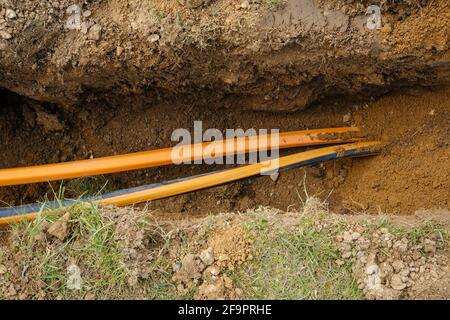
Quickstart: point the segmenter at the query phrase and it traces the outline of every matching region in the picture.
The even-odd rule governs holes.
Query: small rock
[[[340,259],[336,260],[337,267],[338,265],[339,267],[345,264],[345,262],[343,260]]]
[[[347,251],[342,253],[342,258],[347,259],[351,257],[352,257],[352,253],[351,251]]]
[[[98,24],[96,24],[90,28],[87,36],[89,40],[97,41],[101,39],[102,31],[102,27]]]
[[[436,252],[436,242],[432,240],[428,239],[425,239],[424,244],[424,252],[428,253],[433,254]]]
[[[278,179],[280,174],[278,171],[277,173],[271,174],[270,177],[272,180],[272,181],[276,182]]]
[[[175,263],[173,267],[173,269],[176,273],[177,272],[181,269],[182,264],[181,266],[181,263]]]
[[[370,248],[371,242],[370,240],[365,240],[364,238],[360,238],[358,242],[358,245],[361,250],[368,250]]]
[[[16,290],[14,287],[15,286],[11,284],[8,290],[8,295],[11,297],[17,295],[17,291]]]
[[[25,292],[23,292],[19,294],[18,299],[21,300],[27,300],[28,296],[29,295]]]
[[[181,263],[181,267],[179,271],[177,272],[176,277],[179,281],[180,280],[184,282],[187,282],[192,279],[198,279],[201,277],[201,273],[202,269],[197,262],[195,256],[192,254],[188,254],[182,259]]]
[[[358,240],[361,236],[361,234],[357,232],[353,232],[351,235],[353,241],[354,241]]]
[[[403,277],[403,279],[402,277],[403,281],[406,281],[407,277],[410,273],[410,269],[406,267],[402,269],[399,273],[399,275]]]
[[[84,299],[87,300],[95,300],[95,295],[96,294],[89,292],[85,295]]]
[[[249,1],[245,0],[241,2],[240,7],[240,8],[244,9],[248,9],[250,5]]]
[[[148,37],[148,41],[151,43],[155,43],[155,42],[159,41],[160,37],[158,34],[153,34]]]
[[[117,57],[121,56],[124,50],[121,46],[118,46],[116,49],[116,55]]]
[[[420,274],[425,273],[426,269],[424,266],[420,266],[419,271]]]
[[[83,12],[83,17],[87,18],[91,16],[92,12],[89,10],[87,10]]]
[[[132,287],[136,286],[138,283],[138,276],[137,278],[136,274],[131,273],[128,277],[127,281],[129,286]]]
[[[9,33],[3,30],[0,30],[0,37],[3,39],[8,40],[12,38],[12,35]]]
[[[59,219],[55,222],[48,228],[47,233],[57,238],[62,241],[63,241],[67,238],[68,234],[68,222],[70,218],[70,213],[68,212],[64,214],[64,216]]]
[[[400,272],[404,267],[404,265],[403,261],[399,260],[397,260],[392,263],[392,266],[396,272]]]
[[[347,124],[348,123],[350,123],[351,119],[351,115],[352,114],[348,113],[344,115],[343,118],[343,122]]]
[[[400,275],[393,275],[391,279],[391,287],[395,290],[403,290],[405,287],[406,289],[406,285],[402,280],[402,279]]]
[[[407,251],[408,247],[408,240],[406,239],[401,239],[403,240],[396,241],[393,245],[393,249],[399,253],[405,253]]]
[[[383,262],[380,267],[380,275],[382,279],[385,279],[391,276],[394,270],[394,269],[389,262]]]
[[[236,288],[235,291],[237,297],[242,297],[243,293],[243,290],[239,288]]]
[[[231,278],[226,275],[223,275],[223,277],[225,288],[229,289],[230,291],[233,287],[233,282]]]
[[[352,233],[351,233],[347,231],[344,232],[342,237],[344,242],[349,243],[351,243],[353,240]]]
[[[213,249],[214,248],[210,247],[201,252],[199,256],[201,260],[205,263],[205,265],[209,266],[213,264],[215,260],[214,255]]]
[[[198,295],[202,298],[210,300],[220,300],[224,299],[224,285],[222,280],[218,280],[212,284],[204,283],[198,288]]]
[[[212,265],[214,266],[210,266],[204,271],[207,273],[212,274],[210,275],[215,276],[219,275],[220,271],[219,267]]]
[[[178,293],[183,294],[187,291],[184,286],[184,285],[180,283],[180,284],[177,285],[177,289]]]
[[[369,265],[366,269],[366,274],[370,275],[379,272],[379,268],[376,264],[373,264]]]
[[[6,12],[5,14],[6,18],[10,19],[11,20],[16,18],[17,16],[16,12],[13,10],[8,8],[7,10],[6,8]]]
[[[71,290],[81,290],[82,285],[81,272],[79,267],[75,264],[72,264],[67,267],[67,288]]]
[[[4,274],[8,271],[7,270],[6,266],[2,265],[0,265],[0,275]]]
[[[89,29],[89,23],[87,22],[83,22],[81,25],[80,32],[84,34],[87,34]]]
[[[420,259],[421,257],[421,255],[419,251],[414,251],[411,257],[412,257],[413,260],[416,261]]]
[[[53,131],[62,131],[64,128],[64,126],[58,118],[58,116],[53,114],[48,113],[47,111],[42,108],[37,108],[35,109],[36,113],[36,123],[41,126],[43,127],[44,131],[48,132]]]
[[[370,264],[366,269],[367,278],[366,279],[367,288],[370,290],[379,290],[381,287],[381,272],[379,267],[375,264]]]

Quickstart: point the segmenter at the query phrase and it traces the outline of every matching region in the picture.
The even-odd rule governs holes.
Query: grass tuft
[[[287,228],[277,224],[272,224],[263,216],[248,223],[247,226],[249,233],[254,240],[256,256],[248,268],[241,270],[233,275],[235,280],[246,292],[247,298],[256,299],[361,299],[362,295],[352,274],[350,262],[337,267],[336,262],[340,256],[333,243],[334,232],[327,232],[324,228],[320,231],[316,228],[319,215],[309,216],[302,215],[295,227]]]
[[[70,213],[70,232],[68,238],[63,241],[51,239],[44,234],[42,230],[45,226],[53,223],[60,217],[61,209],[41,215],[32,223],[20,223],[12,226],[12,231],[17,237],[17,251],[23,253],[24,264],[31,266],[36,273],[33,278],[41,280],[42,290],[46,293],[47,297],[69,299],[83,298],[89,292],[99,299],[106,298],[121,298],[120,293],[124,287],[126,276],[125,270],[121,262],[120,251],[114,237],[114,226],[109,222],[105,222],[100,215],[97,207],[93,204],[78,204],[63,210]],[[73,262],[81,268],[82,284],[82,290],[69,290],[66,285],[67,279],[67,266]]]
[[[265,0],[266,5],[267,5],[270,9],[275,10],[279,9],[285,5],[286,1],[287,0]]]

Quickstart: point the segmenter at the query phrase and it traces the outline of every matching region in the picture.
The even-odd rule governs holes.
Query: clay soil
[[[361,126],[371,138],[386,140],[387,145],[382,155],[373,158],[343,160],[284,173],[275,183],[269,177],[247,180],[191,194],[154,202],[149,206],[162,212],[201,214],[243,210],[258,205],[269,205],[285,210],[299,205],[298,192],[308,192],[328,199],[335,210],[342,213],[383,212],[409,215],[419,208],[449,208],[450,191],[449,166],[449,74],[449,3],[444,0],[381,1],[383,27],[379,31],[365,28],[367,1],[327,1],[305,0],[240,2],[227,0],[205,1],[101,1],[77,2],[83,15],[81,30],[68,30],[66,26],[68,1],[41,2],[8,0],[1,3],[0,19],[0,123],[0,168],[84,159],[169,146],[172,130],[179,128],[192,129],[195,120],[202,120],[204,128],[242,128],[291,130],[356,125]],[[87,191],[110,190],[161,181],[221,168],[194,165],[167,167],[81,180],[64,182],[65,197],[76,197]],[[51,183],[0,189],[2,205],[14,205],[53,198],[62,185]]]
[[[376,157],[335,161],[318,166],[283,172],[275,183],[268,177],[256,178],[151,203],[150,207],[163,213],[204,214],[245,210],[258,205],[272,206],[284,210],[298,207],[301,203],[299,196],[304,195],[303,181],[308,193],[328,198],[334,210],[341,213],[357,213],[367,211],[375,213],[413,214],[417,209],[450,208],[450,147],[450,92],[449,88],[404,90],[373,101],[332,100],[295,113],[266,113],[219,108],[201,108],[185,105],[183,101],[172,101],[152,107],[135,101],[121,105],[86,105],[82,111],[75,113],[63,113],[56,105],[38,103],[3,91],[3,99],[9,103],[0,116],[1,148],[8,151],[0,155],[2,168],[90,158],[157,148],[173,145],[169,138],[173,130],[179,128],[192,129],[194,120],[202,120],[204,128],[217,128],[223,130],[227,128],[275,128],[289,130],[356,125],[361,127],[369,137],[387,142],[384,152]],[[109,175],[100,178],[64,182],[67,196],[77,196],[88,190],[96,192],[107,182],[106,189],[112,190],[167,180],[222,168],[222,166],[182,165]],[[54,196],[53,192],[59,190],[60,183],[52,183],[53,190],[46,184],[1,188],[1,199],[8,205],[40,201]]]

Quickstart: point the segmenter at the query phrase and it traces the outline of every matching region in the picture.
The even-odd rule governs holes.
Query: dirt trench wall
[[[450,83],[450,6],[447,0],[422,1],[372,1],[381,6],[382,29],[367,29],[367,4],[360,1],[322,1],[316,0],[258,1],[224,0],[202,1],[150,0],[70,1],[0,0],[0,86],[35,99],[57,103],[66,108],[81,106],[88,101],[116,104],[136,101],[135,97],[146,102],[175,97],[188,103],[276,111],[298,110],[319,99],[332,95],[373,94],[384,92],[395,86],[412,85],[433,85]],[[66,9],[76,3],[80,9],[80,30],[67,29],[67,20],[73,17],[74,11],[68,14]]]

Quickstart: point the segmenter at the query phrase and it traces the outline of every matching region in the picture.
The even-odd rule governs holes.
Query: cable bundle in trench
[[[124,189],[96,196],[45,202],[6,208],[0,208],[0,225],[27,220],[35,219],[39,214],[46,210],[52,210],[66,207],[77,203],[88,202],[103,205],[125,206],[169,197],[208,188],[263,174],[268,175],[276,172],[288,170],[344,157],[351,157],[372,155],[378,152],[383,143],[376,141],[363,141],[359,138],[350,137],[344,138],[328,138],[322,139],[318,138],[321,132],[335,133],[337,130],[339,134],[347,132],[357,132],[358,128],[339,128],[333,129],[304,131],[284,133],[284,138],[289,137],[295,140],[285,139],[283,145],[283,134],[280,134],[280,148],[285,148],[297,146],[339,143],[350,141],[359,141],[353,143],[327,147],[311,150],[244,166],[161,182],[128,189]],[[85,172],[79,170],[75,164],[80,163],[86,164],[91,160],[83,160],[76,162],[34,167],[38,172],[43,168],[62,167],[74,169],[79,172],[73,177],[88,176]],[[0,170],[0,184],[2,180],[2,172],[21,171],[26,172],[33,167],[25,168],[6,169]],[[121,168],[116,165],[112,170],[110,161],[108,172],[118,172],[130,170],[130,166]],[[234,154],[253,151],[246,147],[240,151],[234,144]],[[61,175],[52,175],[49,171],[46,176],[51,176],[51,180],[57,180]],[[13,179],[9,176],[9,184],[17,184],[19,178]],[[36,182],[44,178],[35,175],[32,180]],[[169,163],[158,158],[162,166]],[[20,181],[26,180],[26,176],[20,175]],[[95,174],[103,173],[101,166]],[[124,156],[116,156],[117,160],[123,159]],[[225,139],[215,143],[226,143]],[[305,140],[298,137],[310,137]],[[97,164],[101,162],[103,158],[99,158]],[[156,166],[154,161],[151,161],[152,166]],[[3,178],[4,185],[7,178]],[[169,149],[161,149],[165,152]]]

